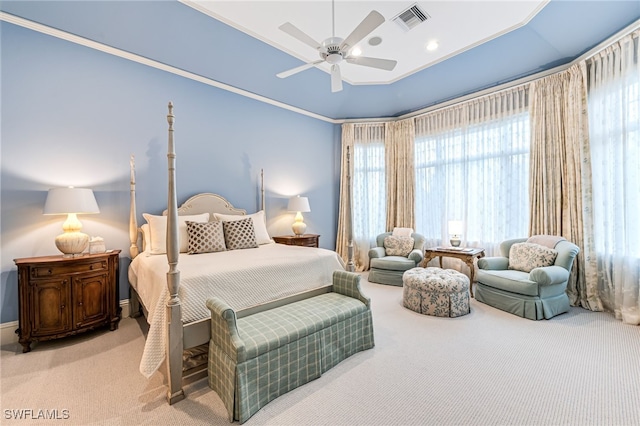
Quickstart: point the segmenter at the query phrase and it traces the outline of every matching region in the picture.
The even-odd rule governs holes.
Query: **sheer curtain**
[[[594,221],[594,237],[598,272],[597,277],[601,298],[606,307],[614,312],[617,318],[631,324],[640,324],[640,87],[639,40],[640,30],[636,31],[585,62],[589,79],[588,96],[589,126],[591,150],[592,186],[584,191],[583,196],[592,202]]]
[[[448,244],[449,236],[447,225],[449,220],[460,220],[464,222],[463,245],[484,247],[488,256],[497,255],[499,243],[506,238],[527,237],[529,212],[528,195],[529,160],[529,125],[527,88],[521,86],[417,117],[415,122],[416,230],[427,238],[427,246]]]
[[[386,191],[385,154],[385,123],[352,124],[354,123],[343,124],[342,134],[343,154],[343,165],[346,164],[346,146],[350,147],[351,154],[352,178],[351,204],[353,231],[354,257],[356,271],[362,271],[368,269],[368,250],[375,242],[376,236],[385,230],[386,222]],[[345,234],[347,217],[343,207],[347,191],[344,182],[346,182],[346,171],[343,166],[342,176],[341,197],[337,251],[346,261],[346,248],[347,238]]]

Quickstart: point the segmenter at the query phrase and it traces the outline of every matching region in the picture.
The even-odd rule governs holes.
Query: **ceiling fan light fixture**
[[[285,78],[325,62],[331,66],[331,92],[337,92],[342,90],[342,79],[339,64],[344,60],[349,63],[374,68],[390,71],[394,68],[397,62],[393,60],[375,58],[361,57],[361,50],[358,54],[355,49],[361,41],[377,28],[385,22],[385,17],[373,9],[345,39],[333,36],[319,43],[289,22],[281,25],[279,29],[305,44],[317,50],[321,59],[314,62],[310,62],[275,75],[280,78]],[[334,20],[335,14],[331,13]]]
[[[325,59],[327,63],[331,64],[332,65],[337,64],[341,62],[343,58],[341,54],[337,53],[331,53],[333,54],[328,54]]]
[[[362,55],[362,50],[359,46],[355,46],[354,48],[350,50],[349,55],[350,56],[358,56]]]

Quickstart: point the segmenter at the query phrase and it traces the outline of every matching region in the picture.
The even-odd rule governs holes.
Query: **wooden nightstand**
[[[319,239],[320,235],[316,234],[304,234],[300,236],[291,235],[283,236],[277,236],[272,239],[277,243],[289,245],[301,246],[310,247],[319,247]]]
[[[61,256],[51,256],[13,259],[18,267],[19,325],[17,332],[24,352],[29,352],[32,341],[48,340],[60,338],[108,325],[112,331],[117,329],[120,318],[119,295],[119,250],[113,250],[107,253],[97,254],[89,254],[73,258],[65,258]]]

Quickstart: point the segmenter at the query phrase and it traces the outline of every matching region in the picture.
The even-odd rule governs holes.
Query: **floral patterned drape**
[[[567,289],[571,304],[597,311],[603,310],[595,282],[585,279],[586,275],[595,276],[594,250],[593,246],[591,208],[589,204],[583,206],[583,187],[589,188],[591,173],[589,161],[583,161],[590,151],[587,112],[586,74],[584,66],[577,64],[566,71],[532,82],[530,86],[531,101],[530,106],[531,129],[530,196],[530,235],[555,235],[564,237],[579,246],[581,250],[576,259]]]

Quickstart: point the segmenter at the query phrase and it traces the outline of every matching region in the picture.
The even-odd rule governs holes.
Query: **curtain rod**
[[[619,31],[569,63],[515,80],[452,99],[402,115],[395,117],[372,118],[358,119],[348,119],[341,122],[347,123],[369,123],[378,122],[382,123],[398,121],[419,116],[425,114],[443,109],[487,95],[497,93],[518,87],[566,70],[577,63],[581,61],[589,59],[599,53],[607,47],[640,28],[640,18],[620,31]]]

